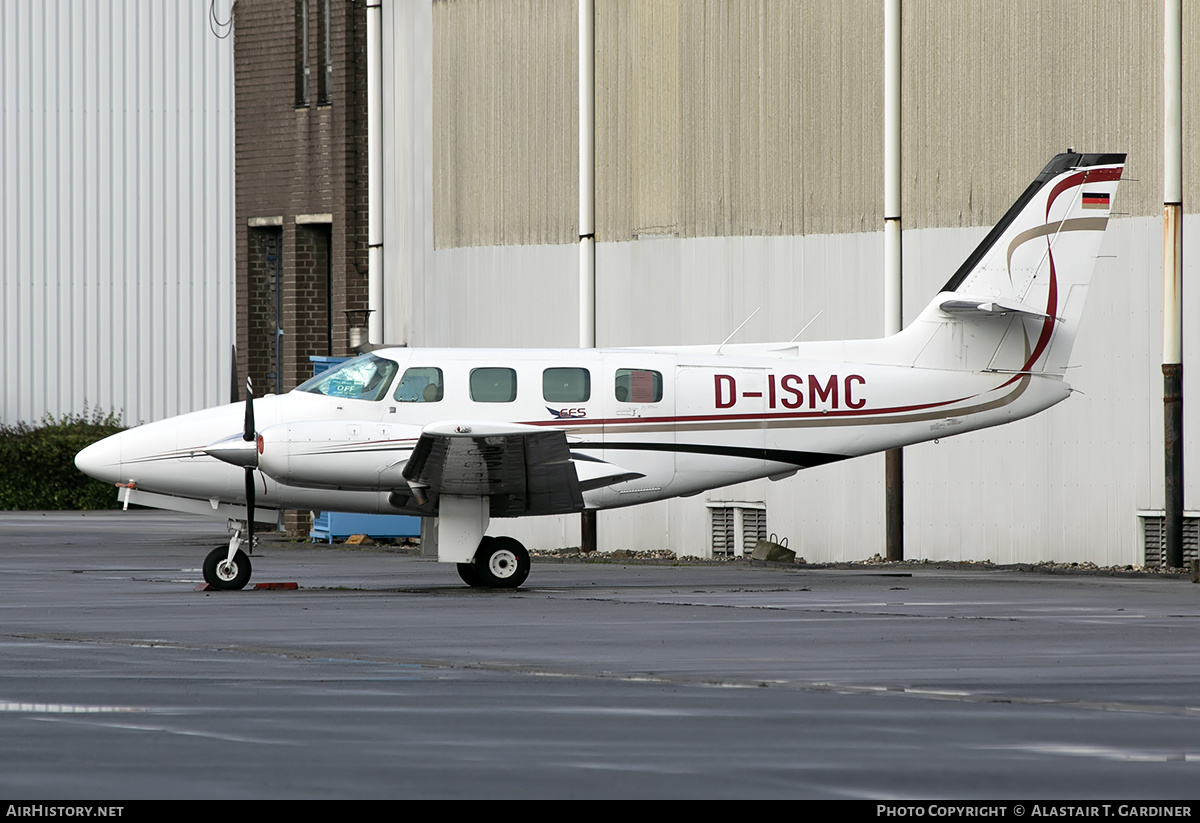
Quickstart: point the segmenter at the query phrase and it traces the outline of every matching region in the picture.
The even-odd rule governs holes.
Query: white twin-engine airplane
[[[1014,421],[1047,409],[1070,394],[1064,373],[1126,155],[1067,153],[1055,156],[914,322],[887,339],[662,348],[529,350],[380,348],[344,363],[289,392],[166,419],[114,435],[81,451],[75,461],[85,473],[121,486],[127,503],[229,516],[248,525],[205,559],[204,579],[216,589],[241,589],[250,577],[250,562],[240,546],[252,548],[256,501],[259,506],[435,517],[438,561],[456,564],[462,580],[475,587],[516,588],[528,577],[529,552],[514,538],[485,536],[490,518],[573,513],[655,501],[765,477],[779,479],[804,468]]]

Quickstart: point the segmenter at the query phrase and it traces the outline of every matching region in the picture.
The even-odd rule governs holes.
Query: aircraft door
[[[597,393],[603,404],[604,423],[603,430],[605,444],[602,459],[628,470],[642,473],[645,477],[609,487],[613,505],[631,504],[668,496],[665,492],[673,483],[675,472],[675,410],[674,363],[672,358],[638,353],[606,355],[603,361]]]

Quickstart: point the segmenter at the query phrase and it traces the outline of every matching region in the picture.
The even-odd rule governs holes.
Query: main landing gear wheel
[[[218,546],[209,553],[203,564],[203,574],[205,582],[215,589],[222,590],[240,590],[246,586],[251,576],[251,564],[247,555],[240,548],[236,551],[232,561],[228,561],[228,546]]]
[[[520,586],[527,578],[530,571],[530,558],[528,552],[520,542],[510,537],[485,537],[481,542],[473,560],[470,564],[459,564],[459,576],[470,585],[478,587],[514,589]]]
[[[457,563],[457,570],[459,575],[463,582],[470,586],[475,587],[482,585],[478,575],[476,573],[472,562]]]

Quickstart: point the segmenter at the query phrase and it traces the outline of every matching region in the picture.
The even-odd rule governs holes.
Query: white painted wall
[[[1161,310],[1157,275],[1161,264],[1161,223],[1154,218],[1118,219],[1111,222],[1082,326],[1073,357],[1070,381],[1079,393],[1040,416],[987,431],[906,449],[906,556],[912,559],[990,560],[1003,563],[1049,560],[1124,564],[1141,562],[1137,509],[1162,507],[1161,384],[1157,360]],[[872,459],[811,470],[779,484],[757,483],[750,489],[729,490],[731,499],[765,499],[769,506],[769,525],[810,560],[854,560],[883,552],[882,460]],[[906,317],[912,317],[981,236],[983,230],[933,229],[905,233]],[[861,278],[845,271],[861,290],[878,290],[873,272]],[[1187,359],[1200,355],[1194,329],[1187,335]],[[690,503],[689,523],[700,523],[702,499]],[[865,245],[881,244],[879,234],[861,237]],[[1186,408],[1194,409],[1195,386],[1189,386]],[[687,532],[687,542],[707,536],[693,528]],[[1193,478],[1189,484],[1189,496],[1200,490]],[[1189,217],[1189,228],[1200,228],[1200,221]],[[1193,410],[1188,417],[1200,426],[1200,417]],[[1192,444],[1189,461],[1200,456]],[[1194,311],[1197,297],[1186,298]]]
[[[906,556],[912,559],[1030,562],[1046,560],[1125,564],[1142,562],[1137,510],[1162,506],[1162,417],[1159,348],[1161,316],[1161,220],[1155,216],[1112,220],[1073,358],[1071,381],[1080,393],[1035,419],[906,449]],[[758,306],[763,311],[733,339],[739,342],[789,339],[820,311],[804,338],[813,340],[879,336],[882,332],[882,232],[771,237],[650,238],[597,244],[597,341],[600,346],[719,343]],[[393,0],[384,7],[410,55],[393,61],[384,96],[408,119],[389,119],[397,142],[386,150],[392,198],[385,241],[385,260],[405,262],[388,266],[388,329],[407,330],[412,345],[573,346],[577,338],[577,256],[574,244],[433,249],[432,220],[431,90],[428,4],[419,0]],[[708,500],[766,501],[769,526],[809,561],[861,560],[884,552],[883,458],[874,456],[810,470],[778,483],[761,481],[685,499],[599,514],[601,549],[668,547],[681,554],[705,555],[709,544]],[[988,231],[977,227],[905,231],[905,318],[913,318]],[[490,532],[513,534],[540,548],[578,545],[578,517],[494,521]],[[1197,381],[1185,381],[1188,432],[1198,430]],[[1196,330],[1185,323],[1185,362],[1196,362],[1200,349]],[[1061,145],[1055,144],[1023,165],[1027,181]],[[838,193],[807,189],[802,195],[816,209]],[[1197,289],[1185,290],[1185,317],[1197,316]],[[1200,274],[1195,255],[1185,250],[1185,280]],[[1145,193],[1131,180],[1117,197],[1145,198]],[[1188,465],[1196,465],[1200,450],[1193,437],[1186,448]],[[1197,472],[1189,473],[1187,500],[1197,500]],[[1200,219],[1185,219],[1185,240],[1200,230]],[[981,206],[974,202],[946,203],[948,213]],[[1145,170],[1154,158],[1130,158]],[[1001,215],[1009,202],[986,204]]]
[[[227,400],[234,314],[232,39],[217,40],[207,25],[208,3],[201,0],[112,0],[91,4],[70,0],[5,0],[0,6],[0,367],[3,371],[0,421],[13,422],[98,408],[123,412],[126,422],[150,421]]]
[[[1073,357],[1070,381],[1079,393],[1035,419],[906,449],[906,555],[912,559],[1029,562],[1048,560],[1124,564],[1141,563],[1137,510],[1161,506],[1161,381],[1156,360],[1160,330],[1158,275],[1162,225],[1152,217],[1111,221]],[[764,309],[734,340],[742,342],[789,339],[820,310],[805,339],[875,336],[881,323],[881,233],[801,237],[661,239],[598,245],[599,336],[602,346],[719,342],[759,305]],[[769,528],[810,561],[860,560],[884,551],[882,456],[816,468],[780,482],[759,481],[683,500],[601,513],[599,535],[602,548],[670,548],[682,554],[705,555],[709,541],[706,502],[714,500],[766,501]],[[570,345],[575,328],[571,274],[574,246],[522,246],[444,250],[432,254],[425,308],[432,343],[474,345]],[[927,229],[905,233],[906,317],[916,315],[987,231],[983,229]],[[550,547],[578,544],[577,517],[495,522],[491,529]],[[1187,357],[1200,357],[1197,333],[1188,330]],[[1200,231],[1200,220],[1189,216],[1186,231]],[[1189,476],[1189,495],[1200,490]],[[1196,389],[1188,383],[1188,409]],[[1187,457],[1200,459],[1194,444]]]

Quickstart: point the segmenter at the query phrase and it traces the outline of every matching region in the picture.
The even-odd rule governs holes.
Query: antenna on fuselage
[[[788,342],[795,342],[822,314],[823,310],[819,310],[815,316]]]
[[[715,354],[719,355],[724,345],[728,343],[730,339],[734,336],[760,311],[761,307],[754,310],[721,344],[716,349]]]

